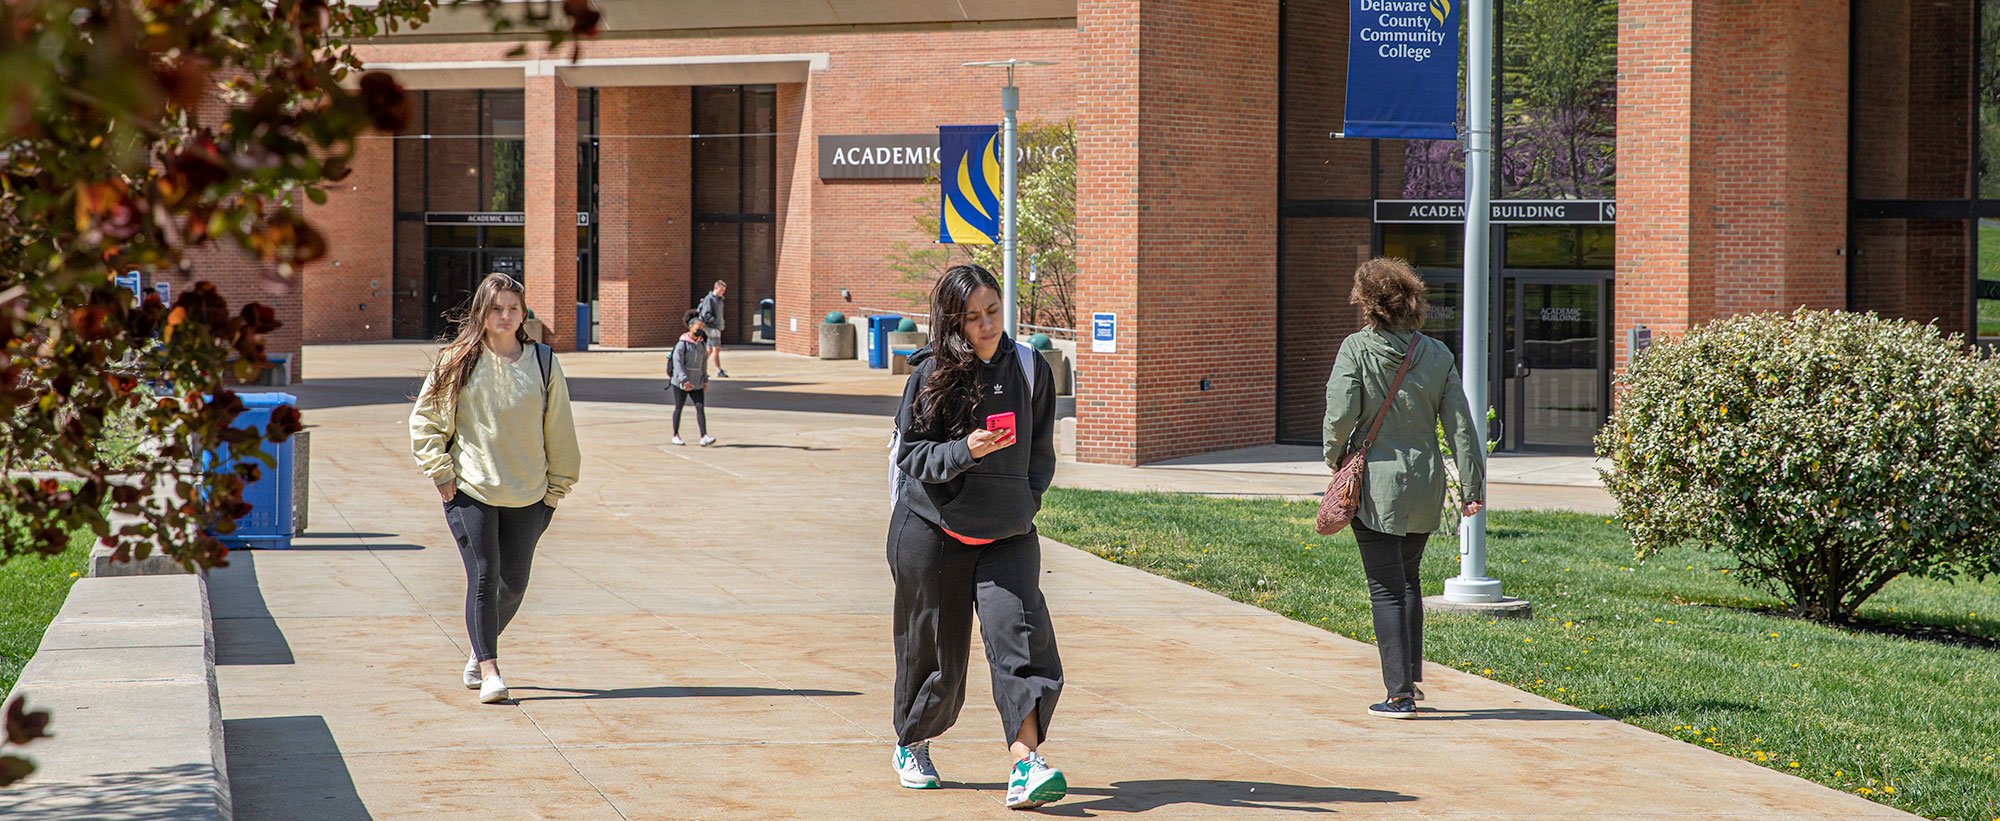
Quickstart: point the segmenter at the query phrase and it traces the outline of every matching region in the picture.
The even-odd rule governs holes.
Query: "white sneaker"
[[[1011,772],[1005,804],[1009,809],[1033,809],[1061,799],[1067,794],[1066,780],[1062,772],[1049,766],[1039,753],[1031,753],[1026,757],[1016,762]]]
[[[685,443],[684,439],[678,435],[674,435],[671,440],[672,444],[677,445],[684,445]]]
[[[717,441],[715,437],[706,435],[703,435],[699,441],[700,446],[706,447],[713,444]]]
[[[510,700],[510,694],[501,677],[496,675],[485,678],[481,687],[479,699],[481,703],[490,704],[503,703]]]
[[[483,683],[479,664],[475,657],[469,657],[468,662],[464,669],[464,675],[463,679],[467,689],[479,689]]]
[[[917,744],[906,747],[900,745],[896,748],[893,765],[903,787],[915,789],[931,789],[939,787],[941,781],[929,756],[929,740]]]

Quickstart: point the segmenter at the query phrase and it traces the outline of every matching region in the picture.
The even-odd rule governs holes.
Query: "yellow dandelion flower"
[[[1794,768],[1799,768],[1800,764],[1794,760],[1793,762],[1789,762],[1789,767]]]

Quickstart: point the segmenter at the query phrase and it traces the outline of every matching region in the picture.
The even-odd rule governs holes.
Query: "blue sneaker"
[[[913,745],[896,747],[893,765],[903,787],[915,789],[932,789],[940,786],[940,779],[929,755],[929,740]]]
[[[1005,803],[1008,808],[1020,810],[1033,809],[1059,800],[1066,795],[1066,781],[1062,772],[1049,766],[1039,753],[1031,753],[1013,766]]]

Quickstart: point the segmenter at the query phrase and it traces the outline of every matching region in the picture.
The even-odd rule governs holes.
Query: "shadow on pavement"
[[[148,821],[158,819],[217,817],[219,807],[227,807],[228,796],[218,796],[210,769],[190,764],[151,768],[135,772],[98,775],[80,780],[38,783],[31,777],[0,792],[0,816],[12,821]]]
[[[359,797],[345,762],[322,716],[315,715],[230,719],[224,720],[224,743],[236,820],[281,819],[285,821],[367,821],[373,818]]]
[[[877,416],[893,416],[901,396],[838,394],[782,390],[800,383],[731,379],[710,381],[706,397],[710,408],[811,412]],[[362,377],[307,380],[286,390],[299,398],[299,407],[305,411],[388,404],[411,405],[423,382],[420,377]],[[608,402],[672,406],[663,378],[568,377],[567,382],[573,402]]]
[[[1108,788],[1070,787],[1066,801],[1039,808],[1039,814],[1072,817],[1091,817],[1097,813],[1139,813],[1182,804],[1246,810],[1284,810],[1318,813],[1339,812],[1323,805],[1341,803],[1388,803],[1418,801],[1418,797],[1392,791],[1334,787],[1317,787],[1264,782],[1193,779],[1162,779],[1113,782]],[[1004,791],[1006,784],[946,784],[952,788]]]
[[[217,665],[283,665],[295,663],[288,643],[269,611],[258,582],[254,551],[231,551],[227,566],[214,569],[209,573],[208,584]]]
[[[1478,709],[1474,710],[1438,710],[1431,708],[1420,708],[1419,715],[1413,720],[1422,721],[1459,721],[1474,720],[1497,721],[1611,721],[1607,716],[1580,710],[1546,710],[1511,708]]]
[[[296,552],[333,551],[364,551],[377,550],[394,551],[425,550],[424,546],[405,543],[337,543],[328,544],[302,543],[296,541],[287,550]],[[313,538],[320,538],[319,534],[313,534]]]
[[[601,690],[594,689],[514,686],[509,688],[511,693],[537,692],[570,694],[566,695],[541,695],[515,696],[515,701],[615,699],[648,698],[700,698],[778,696],[821,697],[856,696],[862,693],[851,691],[725,686],[666,686]]]

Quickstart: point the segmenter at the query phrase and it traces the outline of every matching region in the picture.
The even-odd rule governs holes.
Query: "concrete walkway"
[[[887,418],[902,380],[857,367],[742,350],[726,353],[733,378],[712,383],[714,449],[669,445],[658,353],[566,354],[586,462],[584,478],[542,543],[526,605],[502,644],[503,667],[518,704],[482,707],[458,680],[467,649],[461,613],[464,578],[433,491],[410,463],[404,419],[426,351],[415,345],[371,345],[311,350],[314,380],[299,388],[313,431],[312,534],[291,551],[237,554],[211,585],[230,778],[238,820],[386,818],[1001,818],[1007,758],[983,676],[975,672],[961,723],[934,748],[947,790],[900,790],[890,772],[890,587],[883,556]],[[1045,582],[1069,679],[1046,754],[1069,774],[1072,797],[1045,810],[1059,816],[1274,817],[1333,812],[1352,818],[1523,818],[1798,819],[1902,817],[1882,806],[1445,668],[1430,671],[1425,720],[1390,722],[1363,713],[1382,693],[1374,648],[1053,543],[1045,543]],[[1118,472],[1065,468],[1058,481]]]

